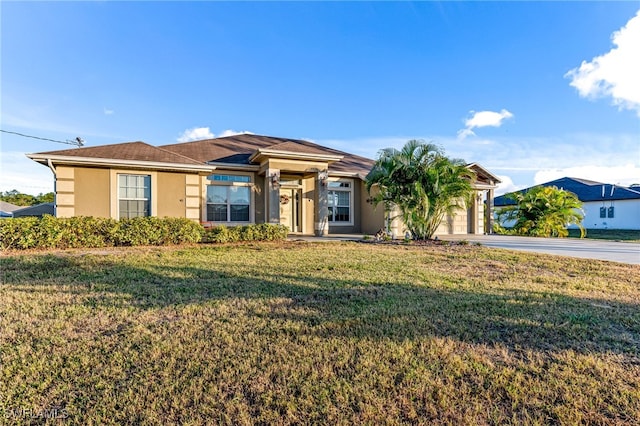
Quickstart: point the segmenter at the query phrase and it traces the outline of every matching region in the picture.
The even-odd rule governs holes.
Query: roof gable
[[[469,163],[466,167],[470,169],[476,173],[476,178],[477,182],[490,185],[496,185],[502,182],[499,178],[488,170],[477,163]]]

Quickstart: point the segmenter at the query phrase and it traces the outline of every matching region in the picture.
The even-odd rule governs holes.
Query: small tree
[[[513,200],[517,203],[498,210],[498,217],[501,222],[515,220],[512,232],[518,235],[549,237],[564,237],[568,236],[567,226],[571,224],[577,224],[583,238],[585,231],[581,224],[584,217],[582,203],[574,193],[553,186],[551,187],[537,186],[525,192],[508,193],[507,197]]]
[[[415,238],[422,239],[431,238],[446,215],[451,214],[457,209],[465,207],[473,192],[471,183],[475,178],[474,172],[466,167],[465,162],[447,158],[439,147],[416,140],[409,140],[400,151],[393,148],[388,148],[381,151],[378,159],[366,179],[366,187],[370,194],[372,187],[376,186],[377,190],[371,198],[375,206],[382,202],[388,210],[395,206],[400,210],[400,215],[405,225]]]

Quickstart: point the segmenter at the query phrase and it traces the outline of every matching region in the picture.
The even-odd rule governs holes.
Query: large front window
[[[119,218],[129,218],[146,216],[150,216],[150,196],[151,190],[150,186],[151,179],[150,175],[143,175],[121,174],[118,177],[118,191],[119,213]]]
[[[237,186],[209,185],[207,188],[207,220],[215,222],[250,222],[250,187],[246,186]]]
[[[351,210],[352,202],[352,186],[351,182],[339,181],[330,181],[328,184],[329,188],[328,193],[328,208],[329,212],[328,217],[329,222],[349,224],[352,223],[352,214]]]

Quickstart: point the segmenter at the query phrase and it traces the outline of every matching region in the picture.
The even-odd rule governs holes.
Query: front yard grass
[[[585,237],[591,239],[597,239],[621,241],[640,241],[640,230],[631,230],[587,229]],[[580,238],[580,229],[569,229],[569,238]]]
[[[638,266],[457,245],[410,246],[349,243],[286,242],[168,248],[138,248],[3,255],[0,259],[0,418],[15,423],[43,422],[46,415],[57,414],[67,424],[266,424],[317,423],[336,424],[423,423],[468,424],[638,424],[640,413],[640,272]]]

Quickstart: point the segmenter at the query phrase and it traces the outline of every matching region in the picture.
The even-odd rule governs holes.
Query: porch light
[[[280,185],[279,174],[275,173],[272,173],[270,176],[271,183],[274,189],[279,189]]]
[[[322,171],[318,173],[318,178],[322,186],[326,186],[327,185],[328,177],[328,172],[326,171]]]

